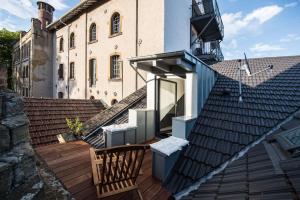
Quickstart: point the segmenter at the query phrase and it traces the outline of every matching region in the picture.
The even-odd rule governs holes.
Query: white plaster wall
[[[64,98],[68,98],[68,87],[67,89],[68,83],[69,65],[73,61],[75,65],[75,80],[69,80],[69,98],[74,99],[85,99],[85,78],[86,80],[85,73],[86,68],[85,65],[85,40],[86,42],[85,26],[86,16],[83,14],[76,20],[60,29],[56,33],[56,43],[55,41],[56,47],[55,51],[56,53],[56,57],[54,67],[55,68],[54,73],[54,87],[56,88],[55,97],[58,97],[58,92],[64,92]],[[58,72],[59,64],[64,64],[64,80],[58,80]],[[75,35],[75,49],[69,49],[69,42],[68,42],[70,35],[73,32]],[[62,52],[59,51],[59,46],[60,38],[64,38],[64,47]],[[68,55],[69,57],[69,63],[68,62]]]
[[[70,62],[75,62],[75,80],[70,82],[70,98],[80,99],[85,97],[85,85],[87,85],[87,94],[86,98],[93,96],[97,99],[101,99],[110,105],[112,99],[116,99],[119,101],[123,98],[134,92],[136,88],[136,73],[129,63],[127,58],[136,57],[136,0],[112,0],[106,2],[87,13],[87,34],[85,31],[85,13],[70,24],[70,34],[73,30],[75,34],[75,44],[76,48],[70,51]],[[138,56],[164,52],[164,27],[163,14],[164,1],[160,0],[139,0],[138,38],[141,42],[137,49]],[[58,85],[54,92],[57,98],[57,93],[61,91],[65,93],[64,97],[67,97],[67,70],[69,65],[67,62],[67,47],[68,31],[66,26],[56,31],[56,62],[54,65],[54,86]],[[110,80],[110,56],[117,53],[123,62],[123,80]],[[119,12],[121,16],[121,30],[122,34],[115,37],[110,37],[110,20],[112,15],[115,11]],[[89,71],[89,60],[95,57],[97,64],[97,79],[95,87],[89,87],[88,81]],[[89,44],[88,37],[89,28],[92,23],[96,23],[97,29],[97,42]],[[58,81],[57,76],[59,63],[64,63],[65,75],[65,81]],[[145,85],[146,72],[138,70],[142,77],[138,76],[138,89]],[[59,37],[64,37],[64,52],[58,52]],[[87,44],[87,57],[85,57],[85,41]]]
[[[149,55],[164,52],[164,16],[164,0],[139,0],[139,39],[141,42],[138,52],[139,56]]]
[[[185,50],[190,51],[190,24],[191,10],[190,8],[192,4],[192,0],[164,0],[165,4],[164,9],[164,52]]]
[[[98,99],[103,99],[109,106],[113,99],[117,99],[119,101],[135,91],[135,70],[129,65],[128,58],[135,56],[135,50],[136,46],[135,39],[136,22],[135,13],[135,0],[130,0],[126,1],[120,0],[112,0],[114,1],[109,1],[88,13],[88,30],[92,23],[96,23],[97,27],[97,43],[88,44],[87,49],[88,54],[87,59],[87,63],[91,58],[95,58],[97,62],[97,81],[95,87],[88,87],[88,98],[92,95]],[[114,54],[118,54],[123,62],[123,80],[110,80],[110,57]],[[110,37],[110,24],[111,16],[117,11],[121,16],[121,30],[122,34],[114,37]],[[87,67],[88,71],[89,67]]]

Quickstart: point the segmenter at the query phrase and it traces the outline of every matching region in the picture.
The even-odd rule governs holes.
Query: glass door
[[[158,82],[158,119],[159,134],[162,136],[167,136],[171,135],[172,129],[172,117],[176,117],[177,105],[176,106],[177,100],[177,83],[175,82],[163,79],[159,79]]]

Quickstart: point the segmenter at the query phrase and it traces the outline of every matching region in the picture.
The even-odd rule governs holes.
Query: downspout
[[[138,21],[139,15],[139,11],[138,13],[139,6],[138,1],[140,0],[136,0],[136,45],[135,56],[138,57],[138,39],[139,41],[138,36],[138,27],[139,19]],[[136,69],[135,78],[136,79],[135,82],[135,90],[139,89],[138,88],[138,69]]]
[[[87,20],[88,22],[87,15],[87,11],[86,14],[85,19],[86,17],[85,24],[85,38],[86,36],[85,41],[85,80],[84,78],[85,82],[85,99],[87,99],[87,69],[88,65],[87,58],[87,44],[88,38],[87,34],[88,36],[87,29]]]

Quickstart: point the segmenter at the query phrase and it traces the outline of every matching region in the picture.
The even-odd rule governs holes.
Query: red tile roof
[[[105,109],[104,105],[100,101],[94,100],[79,100],[57,99],[26,98],[24,99],[25,107],[25,112],[29,118],[30,124],[29,128],[31,143],[34,147],[46,145],[55,143],[59,143],[56,135],[64,133],[69,130],[66,124],[66,118],[74,118],[79,117],[80,121],[84,122],[91,118],[97,114],[101,111]]]

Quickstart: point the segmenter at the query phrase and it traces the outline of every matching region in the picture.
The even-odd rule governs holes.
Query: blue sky
[[[300,0],[218,0],[220,10],[225,28],[225,37],[222,43],[222,47],[225,59],[241,58],[245,51],[249,57],[282,56],[289,55],[300,55]],[[0,28],[5,28],[11,30],[28,30],[31,18],[36,16],[36,0],[0,0]],[[52,4],[56,9],[54,18],[58,18],[71,8],[77,4],[80,0],[45,0]]]

